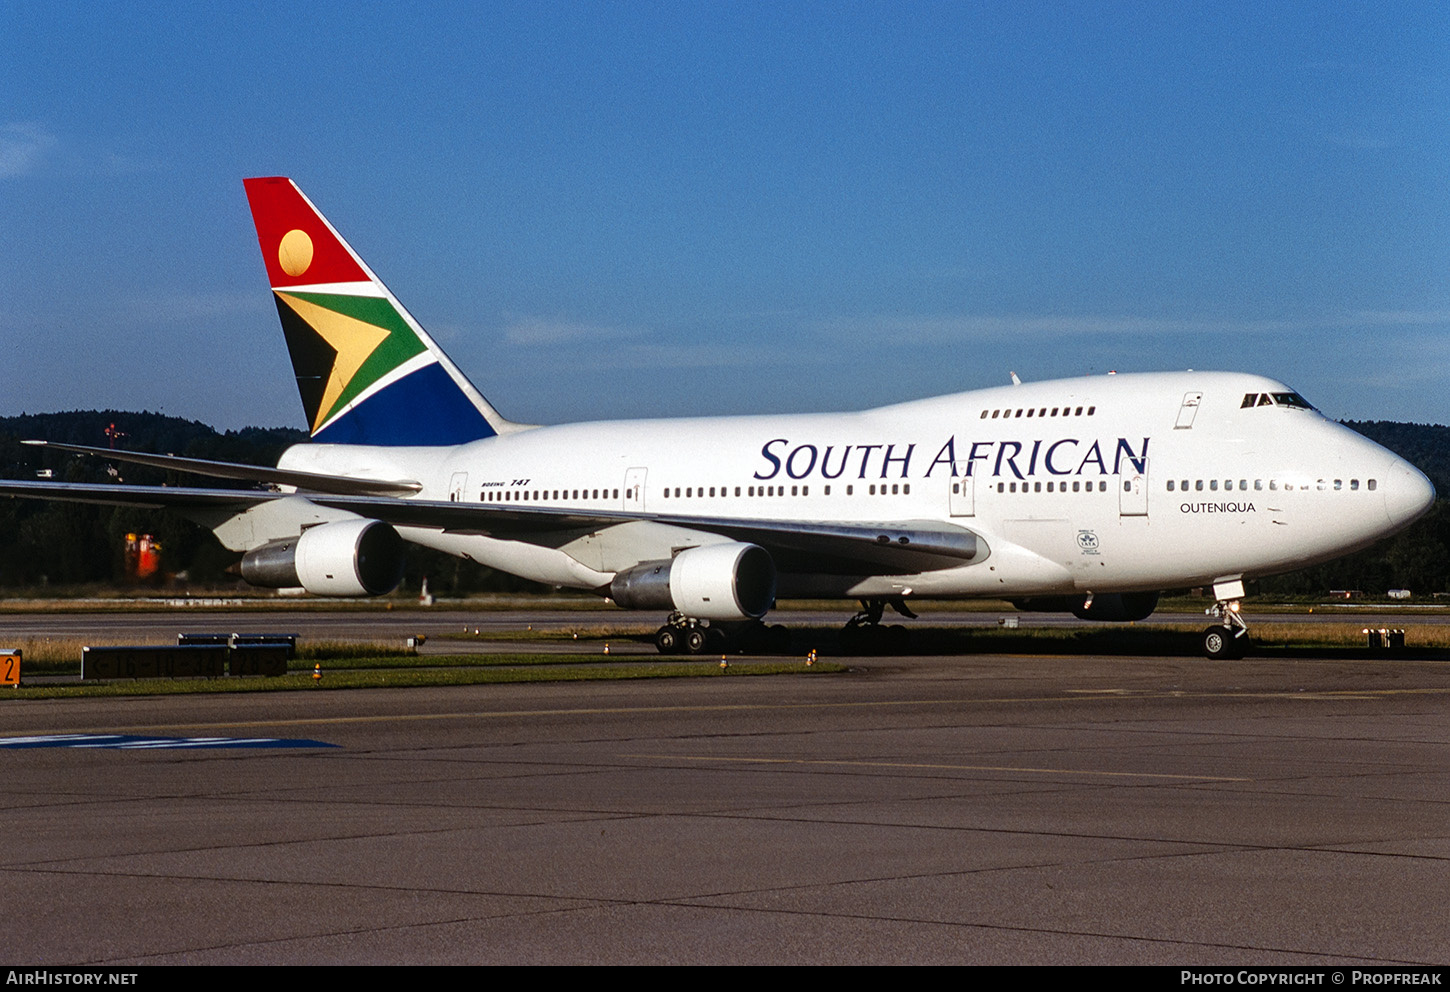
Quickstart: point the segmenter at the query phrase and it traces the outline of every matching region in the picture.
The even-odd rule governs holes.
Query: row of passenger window
[[[1308,491],[1312,489],[1320,491],[1345,489],[1345,484],[1343,479],[1319,479],[1312,482],[1281,482],[1273,480],[1254,479],[1252,487],[1254,491]],[[1235,491],[1249,491],[1249,481],[1245,479],[1234,480],[1230,479],[1221,480],[1215,479],[1204,480],[1200,479],[1192,482],[1194,491]],[[1167,491],[1172,492],[1176,489],[1186,492],[1190,490],[1190,480],[1185,479],[1180,481],[1168,480],[1166,484]],[[1360,490],[1360,479],[1350,479],[1347,488],[1352,491]],[[1366,481],[1365,488],[1373,492],[1377,487],[1377,480],[1372,478]]]
[[[606,488],[577,490],[485,490],[480,493],[480,502],[516,501],[620,499],[620,490]],[[1035,492],[1107,492],[1107,482],[1074,480],[1070,483],[1065,481],[997,482],[998,493]],[[1167,480],[1166,491],[1250,491],[1249,479]],[[1345,488],[1344,480],[1338,479],[1299,483],[1254,479],[1252,486],[1253,491],[1278,491],[1341,490]],[[810,496],[810,485],[782,486],[733,486],[733,496],[765,497]],[[717,498],[731,496],[731,487],[665,487],[662,492],[663,498]],[[910,495],[910,483],[867,485],[866,495]],[[1355,492],[1361,488],[1360,479],[1350,479],[1347,488]],[[1372,478],[1365,481],[1365,488],[1371,492],[1377,490],[1377,480]],[[845,495],[854,496],[854,485],[845,485]],[[832,495],[832,486],[828,484],[823,487],[823,496]]]
[[[620,498],[620,489],[546,490],[483,490],[480,495],[480,502],[561,500],[585,500],[616,499]]]
[[[480,493],[480,502],[557,501],[561,500],[578,501],[620,499],[620,489],[548,490],[485,490]],[[810,496],[810,485],[778,486],[765,486],[733,487],[733,496],[756,497]],[[666,487],[661,491],[662,498],[717,498],[731,496],[731,487]],[[910,483],[874,484],[865,487],[865,495],[910,495]],[[845,495],[854,496],[854,485],[845,485]],[[822,487],[823,495],[832,495],[832,486],[828,484]]]
[[[1107,492],[1107,481],[1101,480],[1096,482],[1096,489],[1094,481],[1073,480],[1069,491],[1069,481],[1030,482],[997,482],[997,492],[1050,492]]]
[[[1008,419],[1040,417],[1044,418],[1048,417],[1091,416],[1095,414],[1095,406],[1058,407],[1026,408],[983,410],[980,419]]]
[[[754,497],[810,496],[810,485],[778,486],[763,486],[733,487],[733,495]],[[663,498],[714,498],[731,496],[730,486],[715,487],[665,487],[662,492]],[[867,495],[910,495],[910,483],[897,483],[889,485],[884,483],[867,485]],[[828,484],[822,487],[822,494],[829,497],[832,493],[832,486]],[[854,495],[854,485],[849,484],[844,487],[846,496]]]

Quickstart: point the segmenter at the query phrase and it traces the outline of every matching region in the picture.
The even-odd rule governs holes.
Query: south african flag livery
[[[324,443],[421,446],[458,444],[498,434],[506,423],[289,178],[273,177],[245,179],[247,195],[313,441]]]

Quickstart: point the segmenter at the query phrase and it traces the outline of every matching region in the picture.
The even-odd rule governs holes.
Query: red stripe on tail
[[[352,253],[289,179],[284,177],[246,178],[244,182],[270,283],[274,288],[322,283],[371,281]]]

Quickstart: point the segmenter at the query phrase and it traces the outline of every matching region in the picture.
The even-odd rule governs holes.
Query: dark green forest
[[[227,571],[241,556],[223,548],[210,532],[171,512],[23,499],[0,499],[0,589],[61,592],[79,587],[128,586],[124,564],[125,537],[129,533],[148,533],[161,543],[164,577],[156,584],[175,590],[248,589],[244,582]],[[32,438],[106,448],[110,443],[109,427],[123,433],[115,438],[115,447],[208,459],[272,466],[286,447],[307,440],[305,431],[281,428],[219,432],[202,423],[148,412],[136,413],[109,410],[64,412],[0,418],[0,478],[34,479],[43,468],[52,471],[55,482],[121,482],[140,485],[232,486],[236,483],[40,449],[19,443]],[[536,590],[538,586],[471,562],[412,546],[402,589],[416,592],[427,575],[430,591],[444,596],[475,592]]]
[[[159,540],[163,549],[163,586],[175,589],[219,589],[245,586],[226,570],[240,557],[223,549],[210,532],[170,512],[16,499],[0,499],[0,587],[12,591],[104,586],[125,587],[124,542],[127,533],[149,533]],[[302,430],[249,428],[221,433],[202,423],[146,412],[107,411],[68,412],[0,418],[0,477],[33,480],[40,470],[50,470],[57,481],[206,486],[235,484],[43,450],[19,442],[31,438],[104,447],[113,433],[116,447],[271,466],[286,446],[306,440]],[[1419,597],[1450,590],[1450,501],[1442,497],[1427,516],[1395,538],[1338,561],[1261,581],[1257,591],[1274,594],[1318,595],[1332,589],[1353,589],[1376,595],[1392,588],[1409,588]],[[415,593],[426,575],[432,592],[451,596],[473,592],[535,590],[537,586],[464,560],[412,547],[403,590]],[[1346,425],[1408,459],[1428,475],[1440,493],[1450,493],[1450,427],[1374,421]]]

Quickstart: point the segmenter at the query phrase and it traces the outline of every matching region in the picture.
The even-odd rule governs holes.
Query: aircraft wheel
[[[680,650],[680,640],[679,633],[674,627],[667,625],[660,628],[655,635],[655,644],[660,654],[674,654]]]
[[[1232,629],[1226,626],[1213,626],[1208,628],[1203,632],[1202,641],[1203,649],[1206,657],[1212,660],[1229,660],[1241,656],[1237,653],[1238,645]]]
[[[707,639],[705,631],[697,627],[692,627],[685,632],[681,642],[684,653],[691,654],[699,654],[705,649]]]

